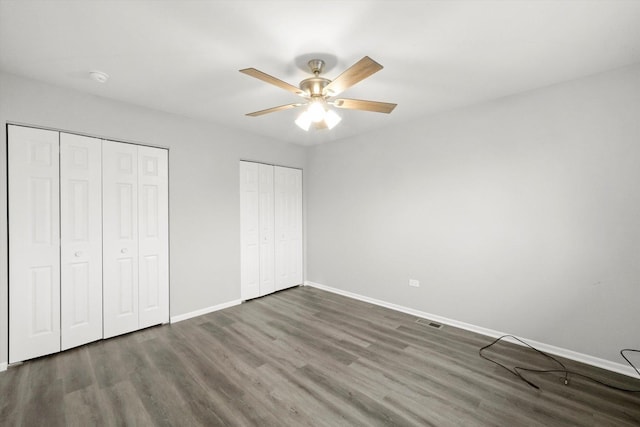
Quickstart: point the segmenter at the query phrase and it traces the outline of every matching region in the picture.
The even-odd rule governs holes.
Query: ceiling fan
[[[332,129],[342,118],[328,107],[333,106],[339,108],[384,113],[391,113],[397,104],[382,102],[343,98],[334,98],[352,86],[382,69],[383,66],[366,56],[332,80],[320,76],[324,70],[325,62],[319,58],[308,61],[308,65],[314,76],[300,81],[299,88],[254,68],[247,68],[238,71],[291,92],[305,99],[305,101],[278,106],[246,114],[253,117],[275,112],[306,106],[306,110],[297,117],[296,124],[304,130],[308,130],[312,125],[317,129]]]

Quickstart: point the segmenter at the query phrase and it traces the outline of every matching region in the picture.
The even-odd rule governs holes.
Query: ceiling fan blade
[[[285,110],[299,107],[306,104],[299,103],[296,103],[292,104],[288,104],[275,107],[250,113],[245,114],[249,116],[255,117],[274,112],[281,111]]]
[[[366,56],[346,70],[324,88],[330,96],[335,96],[364,79],[370,76],[383,68],[384,67],[367,56]]]
[[[330,103],[339,108],[359,110],[383,113],[391,113],[397,104],[391,103],[372,101],[353,99],[336,99]]]
[[[265,73],[254,68],[248,68],[246,69],[239,70],[240,72],[258,79],[276,86],[291,92],[295,94],[300,96],[304,96],[305,92],[299,88],[283,81],[277,78]]]

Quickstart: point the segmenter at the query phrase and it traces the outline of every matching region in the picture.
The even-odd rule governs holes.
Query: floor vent
[[[419,318],[416,321],[416,323],[438,329],[441,329],[443,325],[427,319]]]

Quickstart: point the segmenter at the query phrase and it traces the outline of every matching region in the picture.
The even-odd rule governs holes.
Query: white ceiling
[[[640,62],[640,1],[326,1],[135,1],[54,1],[0,0],[0,69],[69,88],[177,114],[198,118],[277,139],[303,144],[312,144],[347,137],[432,114]],[[296,109],[255,117],[245,117],[245,113],[298,101],[295,95],[237,72],[241,68],[254,67],[295,85],[309,75],[298,66],[314,52],[334,65],[325,75],[331,79],[367,54],[386,68],[341,94],[346,97],[399,103],[391,115],[367,112],[338,110],[344,121],[332,130],[303,132],[295,126]],[[110,80],[102,85],[89,79],[88,72],[95,69],[109,73]]]

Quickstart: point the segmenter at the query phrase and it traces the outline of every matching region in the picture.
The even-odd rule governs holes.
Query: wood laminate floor
[[[336,426],[640,426],[640,395],[614,391],[576,377],[566,387],[559,374],[529,375],[542,389],[536,390],[478,356],[478,349],[493,339],[448,326],[438,329],[416,323],[415,317],[308,287],[298,287],[211,314],[102,341],[12,367],[0,375],[0,425],[5,426],[119,425]],[[548,361],[521,347],[501,343],[488,354],[498,355],[504,363],[554,368]],[[570,368],[621,386],[640,388],[640,381],[573,362],[567,361]]]

